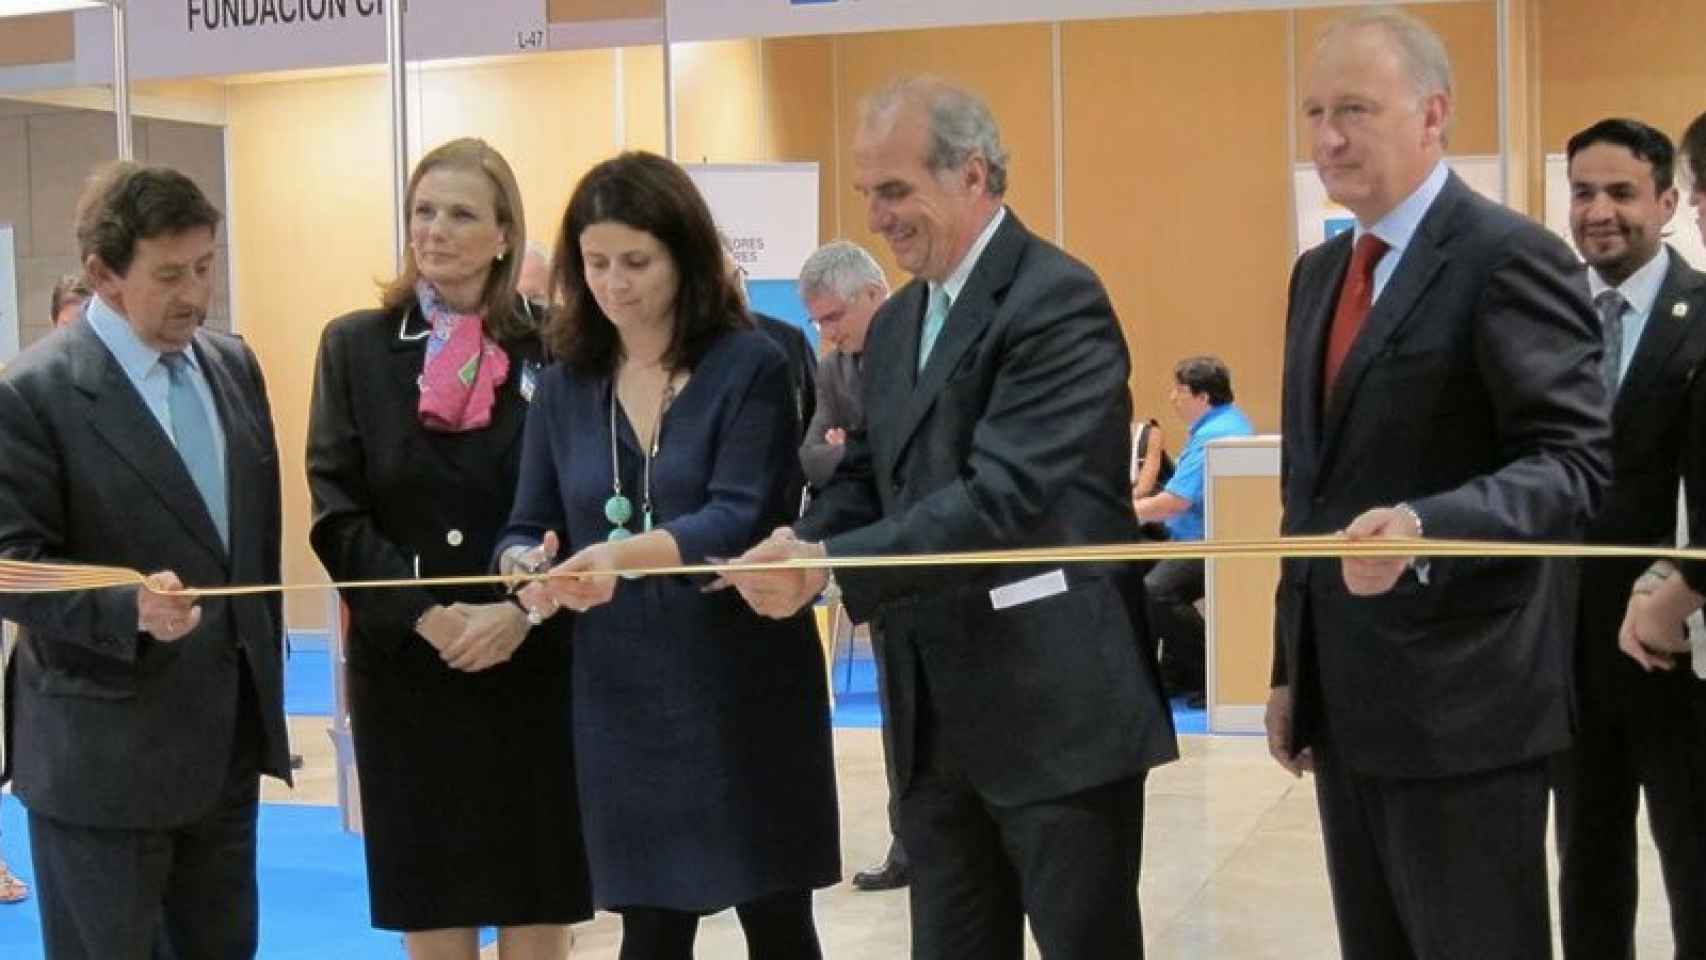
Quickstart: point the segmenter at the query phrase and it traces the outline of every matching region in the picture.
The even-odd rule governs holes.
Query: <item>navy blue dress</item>
[[[676,576],[620,581],[612,602],[578,616],[574,641],[572,714],[583,822],[596,904],[609,909],[640,905],[709,913],[773,892],[823,887],[839,881],[839,830],[824,662],[809,610],[780,622],[758,616],[731,590],[703,594],[700,580]],[[740,330],[715,341],[663,417],[652,479],[655,526],[671,531],[687,564],[737,555],[791,518],[784,494],[798,480],[797,426],[785,358],[762,334]],[[548,529],[565,539],[563,556],[608,536],[603,505],[612,492],[609,377],[582,377],[560,364],[542,374],[524,432],[521,476],[510,525],[498,547],[537,542]],[[617,438],[623,490],[640,513],[643,462],[640,443],[618,406]]]

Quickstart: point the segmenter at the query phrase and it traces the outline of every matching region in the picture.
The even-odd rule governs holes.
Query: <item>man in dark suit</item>
[[[1352,539],[1420,536],[1569,542],[1581,536],[1608,479],[1608,424],[1599,335],[1580,267],[1564,243],[1533,223],[1475,194],[1442,162],[1452,106],[1449,60],[1438,37],[1407,14],[1381,9],[1352,15],[1328,28],[1314,51],[1303,105],[1317,168],[1330,197],[1356,214],[1357,228],[1302,255],[1291,277],[1282,402],[1282,527],[1287,536],[1345,531]],[[1551,954],[1546,872],[1547,758],[1569,745],[1572,703],[1570,657],[1577,591],[1569,563],[1513,559],[1287,560],[1278,587],[1273,685],[1266,716],[1270,750],[1287,770],[1314,770],[1341,949],[1346,958],[1539,958]]]
[[[247,957],[256,951],[255,831],[260,773],[289,779],[282,700],[282,611],[277,595],[196,601],[168,594],[180,586],[279,582],[280,496],[273,425],[259,365],[239,339],[201,329],[210,295],[218,213],[189,179],[171,169],[119,163],[96,177],[79,205],[76,236],[95,295],[85,316],[27,351],[0,375],[0,555],[11,560],[111,565],[152,572],[145,587],[0,597],[0,615],[21,624],[22,637],[13,667],[12,750],[16,788],[28,810],[46,954],[52,960],[172,957],[182,960]]]
[[[937,81],[908,79],[875,95],[864,107],[854,147],[856,188],[867,200],[869,224],[914,278],[877,312],[862,364],[866,431],[849,437],[837,471],[800,523],[749,552],[746,558],[874,556],[1136,540],[1127,482],[1130,414],[1127,349],[1108,297],[1091,270],[1029,232],[1005,206],[1006,156],[993,119],[979,97]],[[849,569],[839,580],[850,615],[876,624],[891,785],[898,798],[898,829],[912,862],[913,956],[1018,960],[1026,921],[1049,958],[1141,957],[1143,948],[1137,897],[1145,771],[1177,755],[1154,664],[1120,597],[1120,564]],[[784,617],[809,602],[826,585],[823,571],[738,574],[731,578],[756,610]]]
[[[1557,764],[1558,844],[1562,944],[1566,958],[1633,957],[1637,900],[1637,810],[1642,793],[1663,869],[1678,956],[1706,956],[1706,849],[1701,846],[1699,815],[1706,807],[1706,733],[1694,723],[1694,703],[1706,690],[1690,669],[1646,673],[1617,650],[1617,638],[1631,588],[1647,564],[1641,559],[1581,560],[1581,590],[1576,655],[1580,716],[1574,747]],[[1640,121],[1608,118],[1579,133],[1567,143],[1571,231],[1583,259],[1606,341],[1605,377],[1612,396],[1614,482],[1587,535],[1593,543],[1670,545],[1676,534],[1675,502],[1686,423],[1689,383],[1706,351],[1706,278],[1660,241],[1679,199],[1673,181],[1675,151],[1667,135]]]

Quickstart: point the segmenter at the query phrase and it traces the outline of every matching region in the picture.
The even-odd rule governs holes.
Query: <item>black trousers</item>
[[[1561,939],[1566,960],[1626,960],[1633,957],[1637,901],[1637,825],[1639,800],[1644,795],[1668,899],[1676,957],[1706,957],[1706,687],[1684,662],[1671,672],[1633,677],[1622,697],[1583,696],[1581,724],[1574,748],[1555,763]]]
[[[1541,960],[1552,956],[1545,848],[1548,780],[1545,760],[1458,777],[1409,781],[1371,776],[1347,768],[1330,749],[1317,744],[1314,751],[1318,799],[1342,957],[1351,960]]]
[[[747,940],[749,960],[821,960],[822,955],[812,915],[812,895],[809,890],[774,893],[736,906],[736,912]],[[651,907],[629,907],[618,910],[624,920],[619,960],[693,960],[693,949],[700,918],[696,913]]]
[[[897,860],[903,864],[909,862],[898,832],[898,801],[893,785],[895,764],[890,752],[888,731],[880,739],[884,757],[885,783],[888,788],[886,810],[891,836],[890,846],[884,861]],[[873,658],[878,691],[888,689],[886,660],[881,651],[881,645],[878,641],[878,626],[873,623],[868,626],[871,635]],[[891,722],[885,717],[884,724]]]
[[[1161,661],[1162,674],[1171,688],[1168,693],[1206,690],[1205,621],[1194,603],[1205,596],[1205,565],[1203,560],[1174,559],[1158,562],[1144,577],[1151,629],[1163,638]]]
[[[1052,960],[1141,960],[1144,951],[1137,888],[1141,862],[1145,776],[1107,784],[1064,797],[1022,806],[1000,807],[983,799],[944,752],[924,721],[912,782],[898,804],[898,825],[911,865],[910,898],[913,960],[1021,960],[1024,950],[1024,920],[1028,918],[1042,955]]]
[[[31,811],[28,819],[46,960],[250,960],[258,950],[256,848],[261,734],[255,697],[244,665],[238,711],[239,722],[220,800],[205,817],[177,828],[153,830],[99,828],[66,823]]]

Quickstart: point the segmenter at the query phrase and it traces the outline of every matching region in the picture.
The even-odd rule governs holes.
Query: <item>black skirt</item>
[[[359,657],[349,672],[352,723],[359,773],[372,922],[378,928],[410,931],[460,927],[572,923],[593,915],[577,797],[570,719],[570,651],[567,615],[534,629],[509,662],[473,675],[449,669],[425,640],[411,633],[393,656]]]

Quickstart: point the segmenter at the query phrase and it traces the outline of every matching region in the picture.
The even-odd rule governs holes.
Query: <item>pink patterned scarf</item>
[[[421,391],[418,414],[424,427],[435,432],[456,433],[482,429],[490,424],[497,390],[507,379],[510,358],[497,344],[484,335],[482,314],[457,314],[445,305],[429,283],[422,281],[416,284],[417,299],[431,327],[420,383]]]

